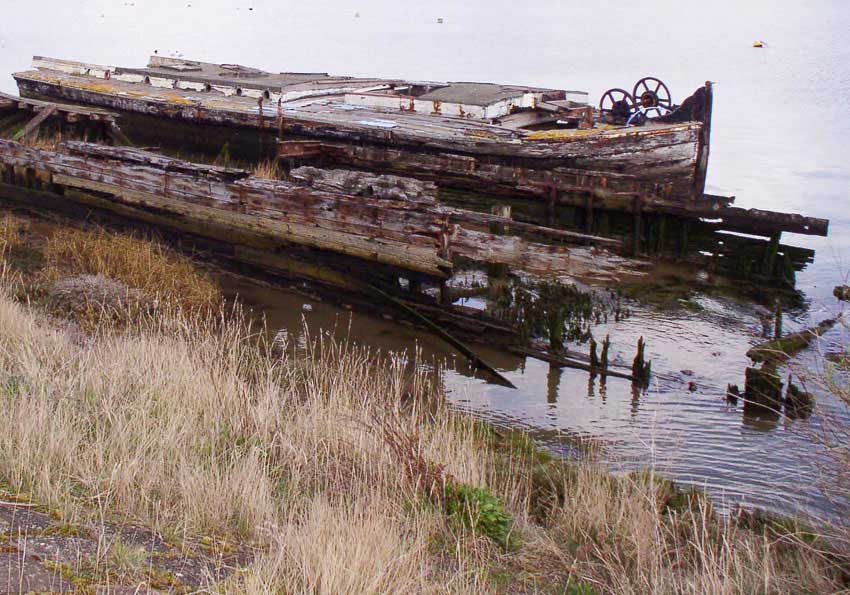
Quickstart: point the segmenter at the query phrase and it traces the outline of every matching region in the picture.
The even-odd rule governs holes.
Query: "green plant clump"
[[[506,550],[510,548],[512,544],[511,533],[513,520],[511,515],[505,510],[501,501],[487,489],[453,482],[449,482],[445,489],[445,510],[449,518],[456,520],[473,532],[485,535]]]

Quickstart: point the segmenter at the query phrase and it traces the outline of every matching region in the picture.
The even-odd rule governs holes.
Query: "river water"
[[[486,80],[585,90],[594,98],[610,87],[630,88],[638,78],[650,75],[663,79],[681,100],[708,79],[717,83],[708,192],[736,195],[739,206],[798,212],[831,219],[829,239],[784,235],[784,241],[817,249],[817,260],[797,277],[807,306],[785,316],[785,331],[797,330],[838,310],[830,291],[850,273],[850,14],[845,0],[764,0],[699,2],[667,0],[572,2],[553,0],[397,3],[377,0],[296,2],[283,0],[125,0],[4,2],[0,33],[0,90],[15,92],[14,82],[6,73],[27,68],[33,54],[140,67],[151,53],[251,65],[267,69],[443,80]],[[587,374],[488,350],[483,352],[519,389],[513,391],[471,377],[439,341],[412,329],[283,292],[231,281],[228,288],[265,313],[273,328],[299,335],[304,319],[312,329],[329,328],[365,344],[387,350],[420,348],[425,358],[449,359],[444,381],[454,404],[497,422],[530,429],[557,450],[560,436],[585,435],[604,440],[612,464],[654,465],[678,480],[707,488],[720,503],[744,502],[776,510],[828,516],[832,510],[816,486],[815,448],[805,435],[818,418],[805,421],[753,417],[724,401],[726,383],[743,384],[747,348],[761,340],[760,308],[708,295],[696,295],[699,310],[637,306],[633,317],[595,329],[596,336],[611,333],[614,353],[628,363],[638,336],[645,336],[657,379],[646,394],[634,396],[627,381],[589,382]],[[766,49],[753,49],[755,39],[765,40]]]

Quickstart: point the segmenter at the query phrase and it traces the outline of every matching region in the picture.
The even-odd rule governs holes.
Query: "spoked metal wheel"
[[[638,106],[643,108],[648,118],[656,118],[669,112],[672,108],[672,97],[670,91],[663,81],[654,77],[646,77],[639,80],[635,85],[633,91],[633,96]]]
[[[599,105],[600,110],[603,115],[623,120],[628,119],[635,107],[635,102],[633,97],[628,91],[618,88],[608,89],[602,96]]]

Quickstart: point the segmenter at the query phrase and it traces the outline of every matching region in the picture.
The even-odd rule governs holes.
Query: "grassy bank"
[[[739,523],[719,518],[702,495],[682,493],[650,472],[615,478],[593,462],[564,463],[539,452],[522,434],[502,433],[451,411],[431,378],[397,358],[377,358],[365,351],[318,338],[299,349],[271,343],[236,310],[219,308],[206,276],[163,246],[98,231],[50,231],[38,236],[25,222],[8,220],[0,226],[6,270],[0,290],[0,414],[7,429],[0,434],[0,475],[8,499],[31,498],[72,527],[123,517],[148,526],[171,543],[250,544],[257,555],[242,571],[204,588],[219,593],[832,593],[845,587],[843,574],[817,537],[797,531],[792,523]],[[123,316],[113,315],[128,303],[119,295],[100,299],[82,317],[76,308],[64,308],[52,289],[57,282],[82,275],[99,276],[121,283],[138,305]],[[184,303],[184,289],[161,291],[167,270],[178,288],[207,287],[202,299]],[[82,565],[64,570],[85,584]]]

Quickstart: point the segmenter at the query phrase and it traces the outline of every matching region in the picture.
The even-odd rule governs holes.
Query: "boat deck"
[[[352,87],[387,81],[376,79],[354,79],[328,78],[330,88],[344,81],[348,86],[336,92],[332,90],[279,102],[256,97],[212,91],[168,87],[118,79],[132,75],[149,77],[160,72],[156,69],[122,69],[120,74],[107,79],[94,74],[84,75],[43,68],[14,74],[17,81],[37,92],[40,84],[58,88],[65,99],[129,111],[262,128],[283,127],[287,132],[318,132],[331,137],[355,137],[469,152],[543,156],[536,152],[551,152],[553,146],[592,138],[603,142],[628,136],[637,139],[662,134],[688,133],[699,127],[699,123],[669,124],[651,124],[638,128],[630,128],[599,125],[591,130],[562,129],[550,131],[532,131],[509,128],[478,119],[348,104],[345,97]],[[314,75],[270,75],[272,79],[264,81],[266,85],[289,80],[298,86],[289,76],[309,77]],[[489,101],[511,87],[493,85]],[[315,92],[316,81],[309,81],[310,89],[302,89],[296,93]],[[197,84],[209,77],[194,76]],[[247,79],[239,84],[253,84],[256,79]],[[232,80],[224,79],[221,84],[234,84]],[[469,92],[483,93],[480,89]]]

